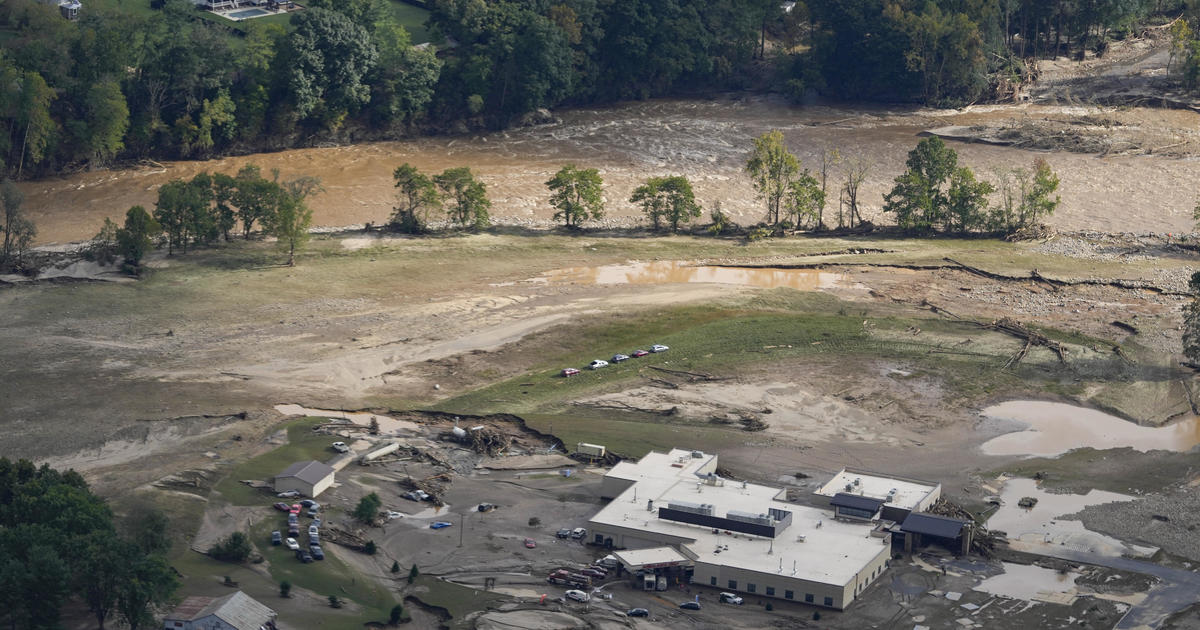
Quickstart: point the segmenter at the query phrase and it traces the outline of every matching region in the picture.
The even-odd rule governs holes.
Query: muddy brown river
[[[733,95],[705,100],[659,100],[560,112],[561,123],[494,133],[306,149],[202,161],[172,162],[156,167],[91,172],[18,184],[26,195],[26,209],[38,224],[40,245],[93,237],[106,217],[119,219],[132,204],[152,208],[158,187],[172,178],[189,178],[202,170],[233,173],[246,163],[257,163],[266,173],[277,167],[285,178],[304,174],[320,177],[327,192],[313,199],[314,225],[331,227],[385,221],[393,204],[392,169],[407,161],[428,172],[465,164],[482,176],[494,203],[493,215],[508,222],[547,221],[552,215],[544,182],[565,162],[599,168],[604,175],[609,216],[627,223],[638,216],[638,209],[626,202],[633,188],[650,175],[681,174],[692,178],[699,200],[709,209],[718,201],[741,224],[757,222],[764,214],[742,169],[753,137],[772,129],[782,129],[790,147],[811,170],[819,167],[818,156],[824,148],[868,160],[875,166],[861,193],[867,217],[878,221],[882,197],[924,130],[949,125],[1004,126],[1034,119],[1092,116],[1117,117],[1125,128],[1143,127],[1156,138],[1176,138],[1195,145],[1200,115],[1189,111],[1128,108],[1122,110],[1038,105],[991,105],[951,111],[868,107],[792,106],[770,96]],[[1050,222],[1059,229],[1119,232],[1191,232],[1200,161],[1151,156],[1106,157],[1060,152],[1038,152],[1009,147],[951,142],[963,162],[988,179],[995,169],[1028,166],[1036,156],[1046,158],[1061,178],[1062,206]],[[837,196],[831,195],[832,212],[836,212]]]

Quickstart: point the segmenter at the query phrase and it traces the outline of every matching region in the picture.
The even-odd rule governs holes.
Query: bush
[[[287,580],[280,582],[279,588],[281,597],[286,598],[290,597],[291,584]]]
[[[329,595],[328,597],[329,605],[333,608],[341,608],[342,606],[341,600],[335,595]]]
[[[368,541],[364,547],[364,553],[371,555],[375,555],[377,552],[377,548],[376,544],[372,541]]]
[[[542,524],[540,518],[535,516],[536,517],[531,517],[528,521],[528,525],[531,527],[538,527]]]
[[[813,620],[816,621],[821,619],[821,615],[820,611],[814,611],[812,617]]]
[[[382,505],[382,499],[375,493],[373,492],[361,498],[353,514],[356,519],[364,523],[370,524],[374,521]]]
[[[209,550],[209,555],[216,559],[229,562],[244,562],[249,556],[252,550],[251,544],[246,536],[241,532],[233,532],[230,536],[215,543]]]
[[[390,570],[390,572],[394,574],[400,572],[400,566],[398,563],[398,561],[394,561],[392,566]]]
[[[403,608],[401,604],[397,604],[392,607],[390,612],[389,619],[389,623],[393,625],[398,624],[402,617],[403,613]]]
[[[412,584],[419,575],[418,566],[414,563],[411,568],[409,574],[408,579],[408,583]]]

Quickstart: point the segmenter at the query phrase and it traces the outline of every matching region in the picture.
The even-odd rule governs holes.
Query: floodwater
[[[1102,449],[1129,447],[1142,452],[1151,450],[1188,451],[1200,442],[1200,417],[1192,417],[1161,427],[1145,427],[1098,411],[1061,403],[1034,401],[1010,401],[983,409],[983,415],[993,419],[1016,421],[1028,425],[1026,429],[998,436],[981,445],[981,450],[988,455],[1056,456],[1073,449],[1087,447]]]
[[[1113,557],[1123,556],[1148,557],[1157,549],[1128,544],[1109,536],[1087,530],[1079,520],[1065,520],[1061,517],[1076,513],[1091,505],[1134,500],[1132,496],[1093,489],[1086,494],[1062,494],[1046,492],[1032,479],[1016,478],[1007,481],[1001,494],[1002,506],[988,519],[987,527],[992,530],[1005,531],[1010,541],[1019,541],[1033,547],[1050,546]],[[1038,500],[1033,508],[1021,508],[1018,503],[1022,497],[1031,497]]]
[[[1075,591],[1075,582],[1080,574],[1074,572],[1060,573],[1054,570],[1034,565],[1026,565],[1003,562],[1004,573],[984,580],[973,588],[975,590],[1022,600],[1032,600],[1040,595],[1051,593],[1069,593]]]
[[[638,262],[590,267],[576,267],[550,271],[535,280],[553,283],[607,284],[643,284],[710,283],[772,288],[783,287],[806,291],[836,288],[853,288],[865,290],[865,286],[852,282],[849,278],[849,274],[824,272],[812,269],[799,269],[724,267],[697,265],[684,261],[657,261],[653,262]]]
[[[344,419],[348,420],[358,425],[367,427],[373,419],[378,423],[381,434],[392,434],[403,431],[414,431],[419,429],[418,425],[414,423],[395,419],[385,415],[375,414],[368,412],[348,412],[336,410],[309,408],[294,404],[278,404],[273,407],[278,412],[285,415],[298,415]]]
[[[794,106],[774,97],[734,94],[703,100],[660,99],[598,108],[560,110],[561,123],[499,132],[304,149],[121,169],[90,171],[18,184],[26,196],[25,209],[38,225],[38,244],[85,239],[97,234],[105,217],[120,221],[130,205],[153,207],[159,186],[174,178],[188,179],[201,171],[232,173],[251,162],[268,172],[277,168],[284,179],[305,175],[320,177],[326,192],[311,199],[315,226],[334,227],[385,221],[396,201],[391,172],[405,161],[428,173],[468,165],[488,187],[494,217],[511,222],[552,220],[545,181],[566,162],[599,169],[604,179],[608,216],[628,220],[641,216],[638,208],[625,200],[650,175],[685,175],[692,180],[698,200],[708,209],[718,203],[739,224],[753,224],[766,214],[743,169],[753,138],[773,129],[781,129],[789,146],[810,170],[819,170],[821,151],[834,150],[872,164],[860,193],[866,218],[878,221],[883,195],[903,168],[906,156],[927,129],[949,125],[1004,125],[1030,119],[1089,114],[1130,118],[1138,125],[1187,133],[1200,127],[1200,114],[1188,111],[1129,108],[1120,110],[1042,105],[989,105],[956,110],[934,110],[914,108]],[[1062,204],[1049,223],[1066,230],[1189,232],[1195,193],[1184,183],[1200,179],[1200,161],[1130,156],[1107,157],[953,142],[962,163],[988,178],[994,170],[1028,166],[1037,158],[1045,158],[1061,179]],[[829,212],[837,212],[836,193]]]

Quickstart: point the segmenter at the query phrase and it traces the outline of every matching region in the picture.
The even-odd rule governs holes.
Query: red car
[[[287,503],[281,502],[276,502],[273,507],[280,511],[286,512],[290,512],[291,508]]]
[[[630,356],[634,358],[638,358],[646,356],[651,353],[647,351],[639,349],[632,352]]]
[[[293,514],[299,515],[301,511],[301,506],[298,504],[292,504],[290,508],[290,513]]]
[[[568,377],[580,374],[580,370],[575,368],[564,368],[561,373],[563,377]]]
[[[524,541],[524,546],[527,548],[532,549],[536,547],[536,543],[533,539],[525,538]]]

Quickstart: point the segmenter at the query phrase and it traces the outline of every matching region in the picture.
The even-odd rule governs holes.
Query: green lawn
[[[429,17],[429,10],[398,0],[388,0],[389,7],[397,22],[409,32],[412,44],[419,44],[431,41],[431,36],[424,23]]]
[[[235,505],[258,505],[273,502],[272,495],[248,486],[240,481],[250,479],[268,481],[274,476],[295,462],[311,460],[326,461],[335,454],[329,448],[331,441],[330,436],[313,433],[312,427],[328,420],[312,417],[294,421],[285,425],[288,433],[288,444],[238,464],[214,488],[226,500]]]
[[[497,605],[506,598],[500,595],[470,588],[421,574],[413,585],[427,590],[411,595],[426,605],[442,608],[448,611],[455,622],[460,622],[469,613],[490,608]]]

